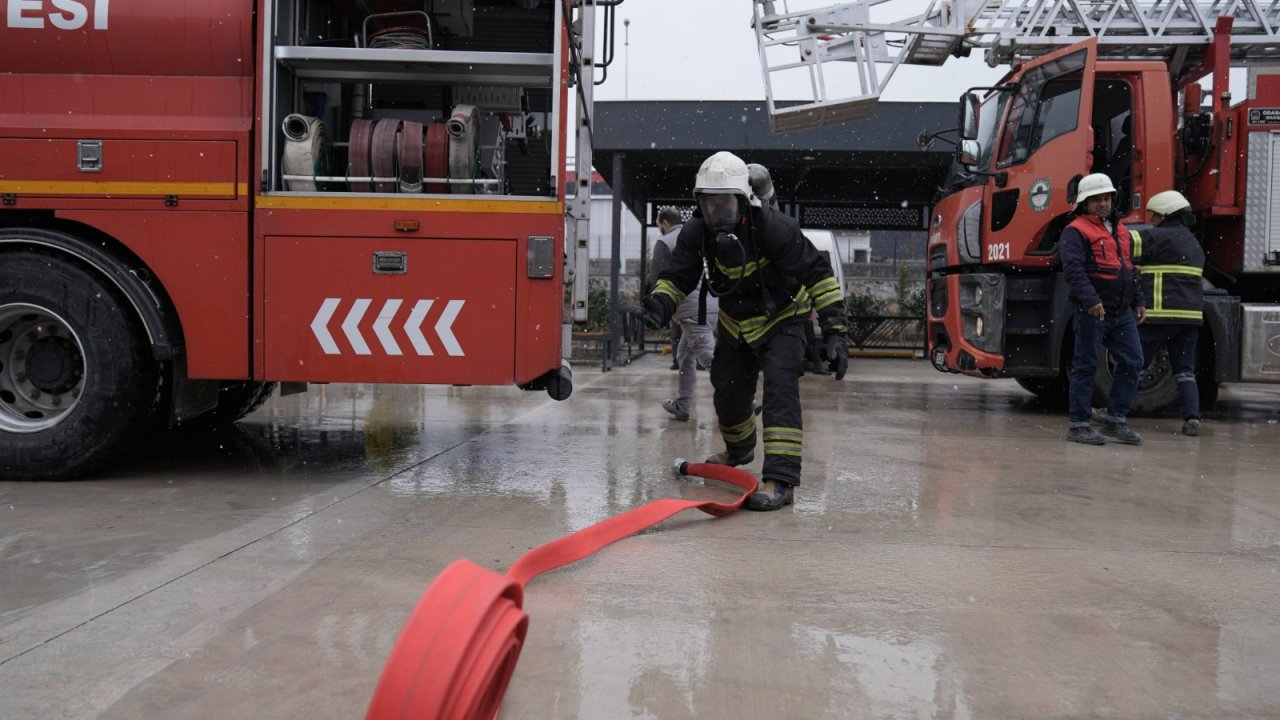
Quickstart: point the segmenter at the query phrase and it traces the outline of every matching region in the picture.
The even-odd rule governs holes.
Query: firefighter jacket
[[[1179,216],[1175,215],[1164,219],[1157,227],[1133,232],[1133,260],[1140,265],[1142,290],[1149,301],[1146,317],[1148,323],[1201,325],[1203,321],[1203,302],[1202,277],[1205,255],[1199,241]]]
[[[1145,304],[1131,255],[1132,238],[1123,224],[1117,221],[1113,231],[1109,231],[1104,223],[1094,215],[1082,215],[1075,218],[1060,235],[1059,248],[1064,274],[1068,283],[1071,301],[1086,309],[1101,302],[1109,314],[1117,313],[1124,307],[1136,308]]]
[[[732,242],[732,252],[724,250],[727,240],[714,234],[697,214],[683,226],[667,269],[660,275],[653,294],[667,297],[677,306],[696,288],[705,268],[710,291],[719,297],[719,324],[731,336],[742,340],[754,348],[760,346],[780,327],[804,320],[816,310],[823,332],[846,332],[845,304],[839,285],[827,260],[803,235],[795,220],[770,208],[752,208],[735,233],[742,247]]]

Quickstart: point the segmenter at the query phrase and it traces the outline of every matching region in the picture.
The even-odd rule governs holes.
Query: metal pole
[[[616,153],[613,158],[612,184],[612,213],[611,230],[612,236],[610,282],[610,344],[607,354],[610,365],[618,363],[618,350],[620,342],[620,316],[618,299],[621,263],[621,218],[623,210],[622,197],[623,153]]]
[[[624,22],[624,100],[629,98],[629,29],[630,21],[628,17]]]

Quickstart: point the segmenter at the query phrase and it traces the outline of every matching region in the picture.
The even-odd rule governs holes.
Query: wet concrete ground
[[[714,519],[693,511],[529,585],[530,633],[501,718],[1211,718],[1280,716],[1280,485],[1280,386],[1231,386],[1199,439],[1181,437],[1175,419],[1136,419],[1144,447],[1066,444],[1064,412],[1045,408],[1010,381],[982,381],[936,373],[924,362],[855,359],[846,381],[805,377],[805,479],[792,509]],[[666,358],[650,356],[606,374],[579,366],[574,396],[564,404],[513,389],[333,385],[272,402],[229,433],[169,433],[108,475],[70,483],[0,483],[0,718],[361,718],[390,647],[423,590],[444,566],[462,556],[502,571],[525,550],[655,498],[672,496],[730,498],[731,491],[672,477],[672,457],[700,458],[720,448],[705,379],[690,423],[672,422],[659,406],[676,384]]]

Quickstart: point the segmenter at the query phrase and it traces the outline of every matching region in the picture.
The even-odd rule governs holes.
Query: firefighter
[[[1131,236],[1116,214],[1113,201],[1116,191],[1109,177],[1102,173],[1093,173],[1079,180],[1076,196],[1076,217],[1062,232],[1059,243],[1060,255],[1073,306],[1074,354],[1069,380],[1069,441],[1091,445],[1103,445],[1108,438],[1124,444],[1141,445],[1142,437],[1127,425],[1127,415],[1133,404],[1143,361],[1137,326],[1146,317],[1143,297],[1131,255]],[[1105,345],[1115,361],[1113,382],[1100,434],[1091,429],[1091,400],[1100,351]]]
[[[1152,303],[1139,330],[1146,365],[1150,365],[1161,347],[1166,347],[1177,384],[1181,412],[1183,419],[1182,434],[1197,437],[1200,433],[1199,395],[1195,369],[1197,343],[1203,319],[1203,293],[1201,280],[1206,255],[1190,228],[1196,223],[1187,198],[1177,191],[1170,190],[1155,194],[1148,202],[1147,207],[1153,229],[1132,232],[1134,262],[1141,265],[1142,290]]]
[[[717,338],[711,369],[715,408],[726,450],[707,458],[708,463],[738,466],[752,462],[757,441],[753,405],[758,376],[763,373],[763,439],[765,456],[759,490],[749,497],[744,507],[760,511],[773,511],[793,502],[794,488],[800,481],[803,438],[799,389],[805,346],[802,322],[816,309],[826,337],[827,361],[837,380],[844,377],[848,363],[844,302],[831,266],[800,231],[798,223],[758,200],[752,193],[746,163],[730,152],[718,152],[706,159],[697,172],[694,193],[698,208],[679,234],[669,267],[661,274],[653,292],[642,299],[643,317],[649,327],[661,329],[701,278],[721,302]]]

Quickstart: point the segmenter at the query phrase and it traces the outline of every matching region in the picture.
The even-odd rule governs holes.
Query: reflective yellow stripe
[[[1142,255],[1142,240],[1140,231],[1134,230],[1129,231],[1131,238],[1131,257],[1138,257]]]
[[[842,300],[838,283],[834,277],[829,277],[807,288],[811,296],[812,296],[815,310],[821,310],[837,303]]]
[[[722,310],[719,314],[719,324],[733,339],[740,339],[740,331],[738,323],[725,312]]]
[[[278,195],[256,196],[255,205],[260,208],[283,209],[371,210],[427,211],[482,213],[528,214],[564,214],[564,204],[558,201],[507,199],[492,199],[434,198],[429,196],[351,197],[335,195],[298,197]]]
[[[671,298],[677,307],[684,301],[686,294],[681,292],[670,280],[660,279],[657,283],[653,292],[654,295],[662,295]]]
[[[754,435],[755,429],[755,419],[753,414],[746,420],[733,426],[720,425],[721,434],[727,443],[732,444],[740,443],[748,439]]]
[[[770,263],[766,257],[758,261],[751,261],[745,266],[734,266],[730,267],[723,265],[718,259],[714,265],[718,271],[730,279],[736,280],[742,278],[749,277]]]
[[[35,195],[83,195],[106,196],[120,195],[181,196],[222,196],[247,195],[249,186],[245,183],[225,182],[120,182],[90,181],[40,181],[12,180],[0,182],[0,193]]]
[[[1153,292],[1154,296],[1153,301],[1152,312],[1159,312],[1163,306],[1163,273],[1158,272],[1154,274],[1153,283]]]
[[[778,426],[771,426],[763,428],[764,450],[766,455],[777,455],[798,456],[802,455],[803,429]]]
[[[778,426],[763,427],[763,435],[765,440],[784,439],[789,439],[799,443],[803,438],[803,430],[799,428],[794,428]]]
[[[1143,273],[1174,274],[1191,275],[1199,277],[1203,275],[1203,269],[1194,266],[1184,265],[1153,265],[1149,266],[1143,266]]]
[[[1203,320],[1203,311],[1197,310],[1152,309],[1146,313],[1148,318],[1167,318],[1176,319],[1199,320]]]

